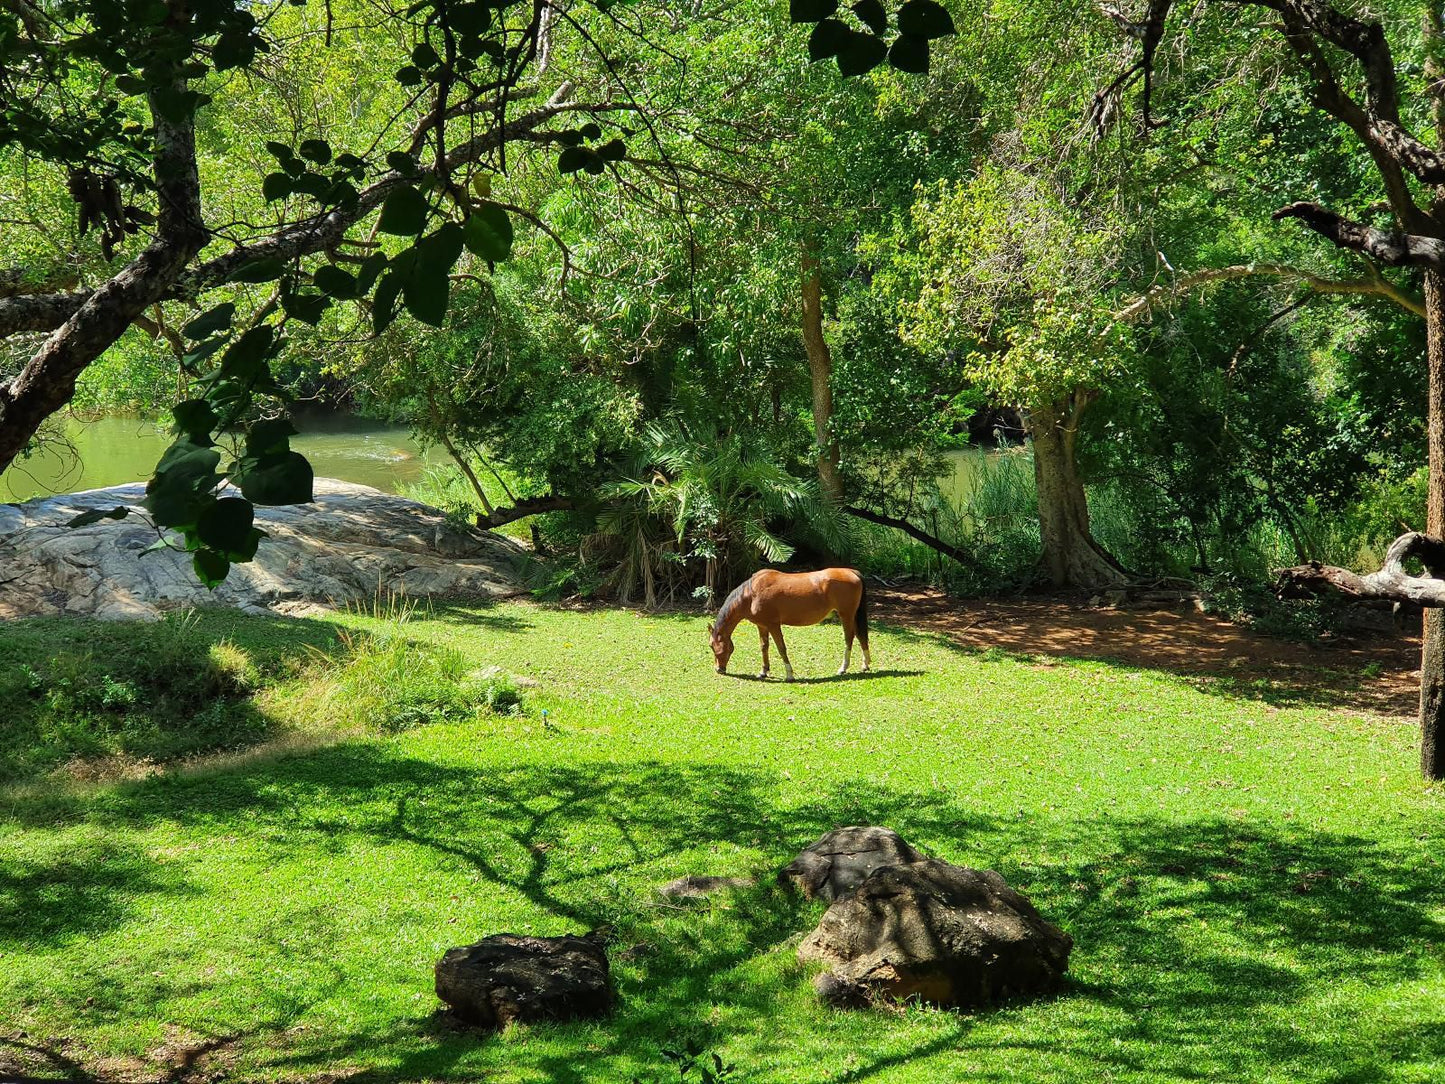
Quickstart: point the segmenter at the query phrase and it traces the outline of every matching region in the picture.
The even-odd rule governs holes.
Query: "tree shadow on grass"
[[[760,1080],[873,1079],[930,1057],[966,1054],[982,1067],[970,1079],[1004,1079],[1013,1058],[1051,1059],[1092,1079],[1114,1070],[1156,1079],[1220,1079],[1251,1063],[1288,1076],[1318,1078],[1318,1064],[1339,1070],[1331,1079],[1362,1079],[1445,1057],[1445,1028],[1359,1033],[1349,1015],[1299,1028],[1341,982],[1387,987],[1439,972],[1428,948],[1445,942],[1445,926],[1433,911],[1445,892],[1445,873],[1416,847],[1293,826],[1225,820],[1005,818],[936,792],[922,794],[859,781],[833,794],[790,803],[776,791],[774,775],[727,766],[646,762],[463,768],[398,754],[392,746],[366,744],[331,748],[202,781],[135,784],[90,814],[116,831],[161,820],[216,834],[246,829],[275,839],[277,861],[294,861],[317,845],[383,853],[399,847],[432,855],[439,867],[475,877],[474,891],[519,897],[518,920],[539,916],[553,932],[614,924],[621,1005],[609,1021],[534,1027],[524,1044],[439,1027],[429,1008],[346,1034],[326,1030],[242,1039],[251,1060],[286,1079],[347,1071],[354,1080],[461,1079],[511,1064],[556,1081],[661,1079],[662,1049],[685,1034],[746,1059],[776,1030],[788,1067]],[[757,889],[687,910],[659,904],[652,886],[686,873],[737,873],[755,862],[764,878],[820,833],[846,823],[887,823],[924,850],[954,862],[996,869],[1076,938],[1072,985],[1059,1000],[971,1015],[837,1017],[813,1004],[789,939],[810,927],[820,911],[762,883]],[[449,928],[438,903],[434,925],[457,943],[498,931]],[[347,947],[338,941],[295,965],[317,968]],[[123,886],[101,879],[91,891],[103,897]],[[417,992],[430,992],[431,974],[414,975]]]

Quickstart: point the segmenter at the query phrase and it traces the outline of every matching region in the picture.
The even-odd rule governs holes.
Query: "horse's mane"
[[[740,602],[744,591],[751,579],[745,579],[728,595],[719,609],[712,626],[714,631],[721,627],[724,620],[728,615]]]

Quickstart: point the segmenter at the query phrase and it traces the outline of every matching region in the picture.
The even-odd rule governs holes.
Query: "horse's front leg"
[[[761,679],[766,679],[769,675],[770,666],[769,655],[769,633],[767,627],[761,624],[758,626],[760,635],[762,662],[762,669],[758,676]]]
[[[794,673],[787,655],[786,648],[780,625],[772,627],[771,632],[785,666],[785,680],[792,681],[794,677]]]

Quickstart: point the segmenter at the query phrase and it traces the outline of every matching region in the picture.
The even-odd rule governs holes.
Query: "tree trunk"
[[[1078,421],[1089,401],[1090,393],[1080,390],[1065,399],[1028,413],[1027,424],[1033,450],[1044,567],[1052,586],[1091,589],[1127,583],[1126,571],[1091,537],[1086,495],[1076,470],[1075,455]]]
[[[1437,270],[1427,270],[1424,275],[1425,288],[1429,390],[1427,431],[1429,480],[1426,533],[1439,537],[1445,532],[1445,274]],[[1421,771],[1428,780],[1445,779],[1445,743],[1442,722],[1445,711],[1445,616],[1439,609],[1429,609],[1425,614],[1422,652],[1419,717],[1421,732]]]
[[[839,464],[839,448],[830,431],[833,410],[831,390],[832,356],[823,335],[819,262],[812,242],[804,242],[801,264],[802,276],[802,332],[810,373],[818,475],[823,495],[834,502],[842,500],[843,487]]]

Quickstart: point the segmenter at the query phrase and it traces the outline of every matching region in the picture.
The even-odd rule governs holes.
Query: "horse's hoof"
[[[767,680],[769,677],[769,671],[761,671],[757,676],[759,680]]]

